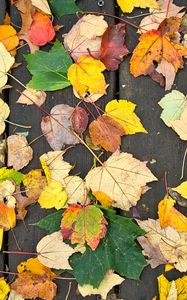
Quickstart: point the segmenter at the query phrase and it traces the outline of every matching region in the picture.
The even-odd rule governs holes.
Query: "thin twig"
[[[182,167],[180,180],[182,180],[184,176],[184,170],[185,164],[187,153],[187,148],[186,148],[183,158]]]

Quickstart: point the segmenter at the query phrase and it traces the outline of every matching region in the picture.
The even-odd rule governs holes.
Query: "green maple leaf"
[[[107,233],[105,238],[101,240],[99,245],[95,251],[92,251],[88,246],[84,254],[77,253],[70,257],[70,263],[73,269],[72,273],[75,277],[77,281],[80,285],[89,284],[96,288],[97,288],[103,279],[107,271],[111,269],[118,273],[122,276],[132,279],[138,280],[142,271],[146,264],[146,261],[141,252],[141,250],[136,243],[135,240],[138,236],[145,234],[137,225],[133,223],[131,219],[115,215],[115,214],[110,212],[106,212],[106,216],[108,220]]]
[[[60,230],[61,221],[62,217],[63,210],[58,210],[60,211],[51,214],[43,218],[36,223],[30,225],[36,226],[40,228],[45,230],[50,233],[53,233]]]
[[[75,3],[75,0],[49,0],[49,3],[52,11],[54,15],[58,18],[59,18],[64,15],[72,14],[77,12],[80,11],[80,10]]]
[[[50,52],[38,51],[33,54],[24,55],[25,58],[28,64],[27,68],[33,76],[31,81],[28,84],[28,86],[37,90],[48,91],[53,91],[66,88],[71,85],[67,77],[67,73],[68,69],[72,63],[72,61],[70,57],[64,48],[60,41],[56,41]]]
[[[15,185],[19,185],[22,182],[23,178],[23,174],[19,172],[14,170],[15,169],[7,169],[6,167],[2,167],[1,169],[0,167],[0,183],[6,180],[12,180],[17,184]]]

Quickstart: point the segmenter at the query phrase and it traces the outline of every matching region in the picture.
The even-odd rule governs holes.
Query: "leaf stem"
[[[25,255],[29,255],[38,256],[38,253],[27,252],[17,251],[5,251],[7,250],[3,251],[3,253],[12,254]]]
[[[5,122],[10,124],[13,125],[18,126],[16,127],[26,128],[29,129],[27,128],[32,128],[32,126],[28,125],[22,125],[12,122],[8,120],[5,120]]]

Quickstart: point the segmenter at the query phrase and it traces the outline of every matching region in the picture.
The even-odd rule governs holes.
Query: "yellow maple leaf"
[[[159,297],[160,300],[186,300],[187,298],[187,276],[183,276],[182,278],[179,278],[176,280],[171,281],[171,282],[167,280],[163,274],[157,278],[158,281]]]
[[[9,284],[7,284],[5,280],[3,279],[5,278],[0,278],[0,300],[4,300],[9,292],[10,291],[10,287]]]
[[[106,84],[104,76],[102,73],[105,69],[105,65],[99,60],[86,56],[83,55],[78,58],[77,63],[72,64],[69,69],[68,72],[68,78],[73,86],[73,87],[79,95],[83,95],[87,92],[93,93],[106,94]]]
[[[18,38],[16,30],[10,25],[0,25],[0,42],[2,42],[7,50],[8,51],[14,50],[17,46],[19,43],[19,38]]]
[[[133,103],[127,100],[112,100],[106,105],[105,110],[107,114],[109,116],[114,118],[123,128],[126,134],[136,134],[134,133],[142,132],[147,133],[147,132],[142,125],[139,118],[138,117],[134,112],[136,105]]]
[[[132,12],[135,7],[146,8],[150,8],[157,9],[159,8],[158,4],[156,0],[117,0],[117,2],[123,12],[129,13]]]
[[[51,181],[48,186],[46,186],[44,190],[42,192],[38,200],[39,203],[42,208],[47,208],[45,209],[53,208],[53,207],[57,209],[58,210],[64,207],[65,204],[67,200],[67,193],[64,191],[61,183],[56,181]]]
[[[43,275],[48,274],[51,278],[55,278],[56,276],[56,274],[51,271],[51,269],[43,265],[38,259],[39,258],[31,258],[26,261],[20,263],[17,267],[18,273],[22,273],[26,271],[28,271],[32,273],[32,274]]]
[[[158,207],[158,212],[160,224],[161,228],[165,228],[169,226],[178,231],[179,232],[186,232],[187,230],[187,217],[184,216],[184,215],[174,208],[174,205],[176,201],[167,195],[166,195],[164,199],[159,202]]]

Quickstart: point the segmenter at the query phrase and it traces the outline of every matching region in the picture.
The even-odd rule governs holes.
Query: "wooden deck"
[[[114,99],[127,99],[137,104],[137,112],[149,134],[138,134],[125,137],[123,140],[122,150],[132,153],[137,159],[151,161],[153,158],[157,162],[148,166],[158,178],[158,182],[152,184],[152,189],[146,193],[139,202],[137,207],[142,219],[151,218],[157,218],[157,203],[165,196],[164,173],[167,172],[169,186],[175,186],[180,183],[181,169],[184,152],[186,148],[186,143],[181,141],[178,137],[172,130],[165,126],[160,117],[161,110],[157,103],[165,93],[164,89],[150,79],[146,77],[133,78],[129,71],[129,63],[130,56],[122,63],[118,72],[106,72],[106,81],[110,84],[107,95],[98,102],[102,109],[108,101]],[[157,276],[164,272],[164,266],[152,270],[149,266],[144,270],[139,283],[132,280],[125,280],[124,284],[114,289],[111,293],[116,295],[116,299],[133,300],[151,300],[153,296],[157,295]],[[9,82],[14,87],[4,94],[4,98],[9,104],[11,111],[10,120],[24,124],[32,125],[32,129],[29,132],[28,140],[31,141],[41,134],[40,123],[43,114],[33,106],[24,106],[16,104],[19,94],[15,89],[24,90],[21,86],[11,79]],[[14,230],[20,246],[23,251],[35,252],[35,248],[37,243],[46,233],[39,229],[28,225],[37,221],[49,213],[49,210],[42,209],[37,205],[29,207],[26,221],[29,231],[26,230],[23,223],[19,222]],[[82,145],[78,145],[66,155],[66,159],[73,164],[76,164],[74,172],[80,172],[83,177],[92,165],[93,159],[87,150]],[[67,89],[48,94],[44,107],[48,112],[56,104],[64,103],[75,106],[78,100],[74,97],[71,87]],[[102,8],[97,5],[98,0],[80,0],[77,5],[84,10],[103,12],[117,15],[121,15],[117,6],[115,0],[105,0],[105,4]],[[26,172],[34,168],[40,168],[39,156],[51,149],[44,137],[32,144],[34,152],[34,157],[32,161],[22,172]],[[12,71],[13,75],[25,84],[29,81],[30,77],[23,59],[22,54],[30,52],[27,47],[23,47],[18,52],[16,61],[23,64]],[[18,264],[29,257],[21,255],[4,255],[0,254],[0,270],[9,266],[10,271],[15,272]],[[174,88],[186,94],[186,67],[177,74]],[[128,48],[132,51],[137,43],[138,35],[135,29],[129,26],[127,27],[127,42]],[[67,33],[78,18],[75,16],[63,17],[62,23],[64,26],[58,37],[62,41],[62,33]],[[54,299],[61,300],[65,300],[69,284],[69,282],[59,280],[58,285],[58,296]],[[95,300],[100,298],[94,296],[84,298],[78,295],[76,283],[72,280],[72,287],[68,300],[79,300],[84,299]],[[11,231],[5,235],[4,249],[9,250],[17,250]],[[20,25],[20,18],[16,10],[11,7],[10,12],[13,24]],[[0,21],[3,21],[6,0],[0,0]],[[10,135],[15,132],[22,131],[14,126],[7,126],[6,133]],[[167,276],[170,279],[174,279],[182,275],[176,271],[170,271]],[[179,0],[174,2],[181,6],[186,4],[186,0]],[[108,23],[114,23],[114,18],[107,18]],[[138,14],[142,11],[138,9],[133,14]],[[187,170],[185,170],[184,178],[187,179]],[[132,19],[136,22],[139,23],[140,19]],[[186,210],[179,209],[185,214]],[[48,46],[43,48],[47,50]]]

